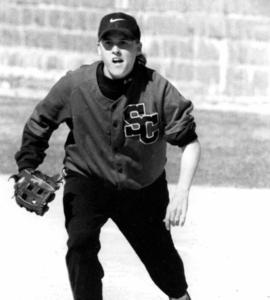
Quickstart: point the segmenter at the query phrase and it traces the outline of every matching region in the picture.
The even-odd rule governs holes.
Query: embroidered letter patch
[[[126,137],[139,137],[140,142],[146,144],[150,144],[156,142],[159,136],[158,119],[158,113],[148,114],[145,113],[145,103],[140,103],[138,104],[132,104],[127,106],[124,112],[124,118],[125,122],[124,131]]]

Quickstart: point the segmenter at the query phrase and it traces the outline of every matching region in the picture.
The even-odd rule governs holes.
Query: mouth
[[[112,61],[114,64],[118,64],[123,63],[123,59],[118,57],[116,57],[112,59]]]

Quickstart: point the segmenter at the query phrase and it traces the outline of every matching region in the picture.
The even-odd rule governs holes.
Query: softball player
[[[98,253],[101,247],[99,237],[101,228],[110,217],[129,242],[145,266],[155,284],[171,299],[188,300],[187,285],[182,261],[173,244],[169,227],[185,223],[189,191],[200,156],[200,147],[196,133],[194,119],[190,113],[193,108],[192,103],[184,98],[168,81],[155,71],[145,66],[145,58],[141,53],[140,30],[135,19],[131,16],[123,13],[113,13],[103,17],[99,27],[97,49],[101,60],[89,65],[85,65],[74,71],[70,71],[55,84],[43,101],[38,104],[26,124],[24,129],[21,148],[15,156],[20,172],[25,168],[36,169],[43,161],[51,134],[64,121],[70,129],[65,145],[64,167],[66,171],[63,204],[64,202],[65,224],[68,234],[66,261],[72,290],[75,300],[101,300],[103,269],[98,259]],[[164,169],[166,162],[166,142],[182,148],[181,171],[175,196],[169,200],[166,176]]]

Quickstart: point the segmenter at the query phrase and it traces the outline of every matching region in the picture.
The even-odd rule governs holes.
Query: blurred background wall
[[[221,104],[244,107],[251,105],[263,107],[270,105],[270,0],[264,0],[92,0],[0,0],[0,96],[9,97],[27,97],[40,99],[46,94],[53,83],[68,70],[76,68],[82,64],[87,64],[97,59],[96,48],[98,23],[104,14],[114,11],[125,11],[136,16],[142,31],[143,49],[148,59],[148,65],[155,68],[174,83],[185,96],[192,99],[198,107],[211,105],[216,107]]]

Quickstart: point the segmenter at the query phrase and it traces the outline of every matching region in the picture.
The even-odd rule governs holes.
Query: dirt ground
[[[263,300],[270,299],[270,243],[269,239],[270,221],[270,190],[243,189],[202,187],[194,186],[190,195],[190,205],[186,225],[182,228],[174,228],[172,232],[175,244],[184,261],[189,286],[189,290],[193,300]],[[43,217],[39,217],[18,207],[12,198],[12,181],[8,182],[7,176],[0,176],[0,183],[2,196],[0,203],[0,226],[1,234],[0,279],[1,285],[0,298],[7,300],[72,300],[65,264],[66,238],[60,190],[55,201],[51,203],[49,212]],[[143,266],[113,223],[109,221],[104,227],[101,235],[102,245],[100,256],[105,271],[104,284],[104,300],[163,300],[168,299],[151,281],[145,271]],[[174,187],[170,186],[171,193]]]

